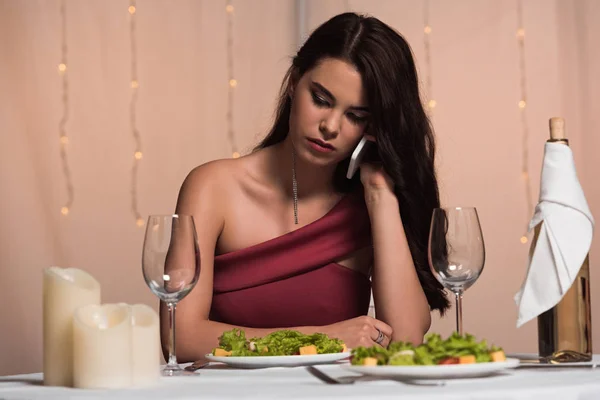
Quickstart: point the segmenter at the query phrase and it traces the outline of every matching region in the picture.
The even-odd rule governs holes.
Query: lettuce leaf
[[[299,348],[307,346],[314,345],[317,350],[317,354],[337,353],[343,351],[343,343],[340,339],[330,338],[322,333],[317,333],[310,335],[303,334],[294,330],[281,330],[273,332],[263,337],[256,337],[247,339],[243,330],[235,328],[230,331],[224,332],[219,339],[219,347],[223,349],[231,352],[231,356],[275,356],[294,355],[299,354]]]
[[[390,343],[387,349],[384,349],[379,346],[373,346],[368,348],[360,347],[353,349],[351,361],[352,365],[362,365],[365,357],[374,357],[378,359],[378,365],[437,365],[441,360],[451,357],[451,358],[469,355],[474,355],[477,362],[492,362],[490,353],[497,351],[502,351],[502,348],[495,346],[489,346],[486,340],[479,341],[471,334],[460,335],[455,332],[446,339],[444,341],[438,333],[430,333],[425,336],[423,344],[416,346],[409,342],[405,342],[399,341]]]

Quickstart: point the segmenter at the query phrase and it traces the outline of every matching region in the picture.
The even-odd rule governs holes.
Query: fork
[[[561,351],[557,351],[547,356],[531,359],[520,359],[522,364],[559,364],[563,363],[584,362],[588,362],[592,360],[590,355],[570,350],[563,350]]]
[[[358,381],[390,380],[409,385],[422,386],[431,386],[438,387],[447,385],[444,381],[423,382],[407,379],[401,379],[394,377],[357,376],[346,376],[335,378],[328,375],[314,366],[307,366],[306,368],[309,373],[315,377],[328,384],[353,384]]]
[[[209,362],[208,362],[204,360],[198,360],[188,366],[187,365],[184,369],[187,371],[193,372],[197,370],[205,367],[209,365]]]

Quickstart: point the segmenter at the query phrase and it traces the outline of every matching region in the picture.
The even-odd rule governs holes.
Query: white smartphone
[[[346,175],[347,179],[351,179],[359,168],[360,165],[365,155],[370,147],[373,143],[365,137],[363,137],[355,149],[351,156],[348,170]]]

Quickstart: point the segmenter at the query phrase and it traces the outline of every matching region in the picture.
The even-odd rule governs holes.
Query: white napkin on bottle
[[[541,177],[540,198],[529,226],[530,230],[542,223],[533,255],[530,259],[526,278],[515,298],[518,308],[517,328],[541,314],[557,304],[572,285],[590,249],[593,233],[594,221],[577,176],[572,152],[569,146],[558,143],[546,143]]]

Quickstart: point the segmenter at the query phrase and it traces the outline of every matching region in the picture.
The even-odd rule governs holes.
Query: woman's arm
[[[185,214],[194,216],[200,250],[201,270],[197,286],[177,305],[176,320],[176,349],[178,361],[185,362],[201,359],[218,345],[218,338],[225,331],[235,328],[242,328],[248,337],[257,337],[265,335],[282,328],[260,329],[235,326],[209,320],[213,289],[213,270],[215,247],[224,225],[224,200],[227,195],[228,181],[232,175],[228,169],[230,165],[228,160],[209,163],[197,168],[188,175],[181,188],[176,209],[177,214]],[[340,339],[349,347],[373,345],[379,329],[389,337],[392,333],[391,327],[380,321],[365,316],[322,327],[306,326],[290,328],[306,334],[321,332]],[[164,354],[168,354],[169,328],[168,308],[162,303],[160,307],[161,327],[161,342]]]
[[[216,243],[224,225],[223,208],[224,189],[227,185],[223,175],[228,166],[224,163],[217,161],[200,166],[191,172],[185,180],[181,188],[178,199],[176,209],[177,214],[186,214],[194,217],[200,251],[201,266],[199,280],[194,289],[177,305],[176,322],[176,345],[177,356],[180,362],[192,361],[201,358],[217,346],[219,337],[223,331],[235,328],[230,325],[209,321],[208,317],[211,306],[213,287],[213,268]],[[161,341],[163,352],[166,358],[168,353],[169,337],[169,326],[168,309],[163,302],[160,307],[161,327]],[[270,330],[263,330],[243,328],[249,337],[266,334]]]
[[[398,201],[392,190],[393,184],[382,169],[369,165],[362,165],[361,170],[361,177],[365,192],[365,200],[370,214],[374,253],[373,291],[377,318],[389,324],[393,329],[392,340],[410,341],[414,344],[420,344],[431,323],[431,316],[428,302],[417,275],[400,215]]]

